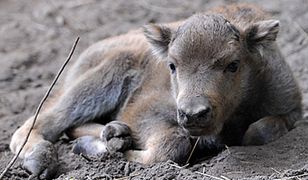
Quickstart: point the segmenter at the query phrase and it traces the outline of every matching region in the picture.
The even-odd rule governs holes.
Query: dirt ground
[[[78,35],[81,39],[72,61],[89,45],[101,39],[123,33],[151,22],[168,22],[187,17],[196,12],[203,11],[217,5],[229,3],[238,1],[208,0],[199,0],[189,1],[171,0],[167,1],[161,0],[150,1],[106,0],[102,1],[96,0],[29,0],[25,1],[15,0],[0,0],[0,140],[0,170],[2,171],[13,156],[9,149],[10,139],[13,133],[27,118],[33,114],[39,102],[68,53],[73,42]],[[56,145],[60,156],[59,169],[56,178],[62,179],[179,179],[308,179],[308,64],[308,0],[278,0],[274,1],[262,0],[251,0],[274,14],[275,18],[281,20],[281,30],[278,38],[278,42],[299,83],[303,93],[304,120],[295,129],[275,142],[263,146],[249,147],[230,147],[216,156],[189,167],[179,167],[171,162],[167,162],[144,166],[140,164],[126,161],[120,153],[106,157],[86,159],[71,152],[72,143],[63,137]],[[27,179],[30,175],[21,168],[21,161],[18,161],[6,175],[7,179]]]

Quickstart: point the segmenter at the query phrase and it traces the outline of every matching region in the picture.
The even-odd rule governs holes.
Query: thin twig
[[[308,176],[308,173],[305,173],[298,175],[284,177],[282,176],[284,176],[282,172],[279,171],[274,168],[271,168],[272,170],[276,172],[279,176],[283,177],[283,179],[287,179],[286,180],[290,179],[294,179],[295,178],[300,180],[303,176],[304,177]]]
[[[218,177],[207,174],[204,172],[205,170],[204,168],[203,172],[196,171],[192,171],[195,173],[208,177],[218,180],[225,180],[225,179]],[[189,165],[187,163],[186,165],[182,167],[177,165],[177,164],[168,163],[169,165],[180,169],[185,168],[185,166]]]
[[[117,180],[121,180],[128,179],[139,175],[142,173],[132,173],[131,175],[118,178],[114,179]]]
[[[224,179],[225,180],[231,180],[231,179],[225,176],[221,175],[220,177]]]
[[[274,168],[270,168],[278,174],[281,175],[282,173]]]
[[[180,166],[176,164],[168,163],[170,166],[175,167],[181,169],[188,167],[189,164],[183,165],[185,166]]]
[[[38,115],[44,103],[48,97],[55,84],[59,78],[64,69],[70,60],[74,52],[80,38],[78,36],[66,60],[61,67],[53,81],[48,90],[45,94],[38,107],[35,113],[34,118],[28,133],[22,145],[17,153],[12,159],[1,174],[0,176],[0,180],[3,179],[3,178],[6,173],[14,164],[24,147],[28,141],[28,140],[36,122]]]
[[[299,177],[303,177],[308,176],[308,173],[304,173],[300,175],[296,175]]]
[[[243,172],[241,171],[233,171],[229,172],[226,172],[226,174],[243,174]]]
[[[226,144],[225,147],[226,148],[229,155],[231,154],[231,153],[228,146]]]
[[[200,137],[198,137],[196,141],[190,154],[186,162],[186,164],[188,164],[192,156],[192,154],[193,154],[196,147],[200,139]]]
[[[295,176],[299,178],[308,176],[308,173],[305,173],[303,174]]]
[[[225,180],[222,178],[218,177],[204,173],[198,172],[200,171],[195,171],[195,173],[205,176],[211,178],[218,180]]]
[[[80,153],[80,156],[85,159],[89,162],[92,162],[92,160],[87,156],[82,153]]]

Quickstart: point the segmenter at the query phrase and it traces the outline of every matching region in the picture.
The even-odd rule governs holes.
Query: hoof
[[[105,143],[100,139],[93,136],[84,136],[75,140],[76,142],[76,143],[73,147],[73,152],[76,154],[83,154],[89,156],[98,156],[103,154],[108,153],[107,147]]]
[[[243,138],[242,144],[245,145],[261,145],[266,144],[275,140],[284,135],[288,132],[288,130],[282,120],[277,119],[279,118],[273,117],[266,117],[262,119],[261,119],[250,125]]]
[[[48,141],[44,141],[37,144],[35,145],[30,152],[25,154],[25,157],[23,163],[23,167],[27,170],[32,173],[31,177],[36,177],[40,179],[46,179],[53,178],[51,177],[55,174],[58,158],[57,153],[53,145],[53,144]]]
[[[125,124],[119,121],[113,121],[105,125],[102,131],[100,136],[103,141],[107,141],[115,137],[125,137],[130,136],[130,131],[129,127]]]

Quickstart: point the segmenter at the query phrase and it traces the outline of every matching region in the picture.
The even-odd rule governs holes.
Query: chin
[[[197,126],[195,127],[183,127],[188,130],[191,136],[201,136],[216,135],[220,132],[222,128],[219,128],[223,126],[207,126],[205,127]]]

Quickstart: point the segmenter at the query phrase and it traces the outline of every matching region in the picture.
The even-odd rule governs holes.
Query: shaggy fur
[[[275,140],[292,129],[294,124],[301,116],[301,94],[290,69],[284,60],[275,42],[279,28],[279,21],[273,20],[257,7],[249,5],[233,5],[217,8],[208,12],[194,15],[186,20],[170,24],[144,26],[144,35],[141,29],[126,34],[104,40],[93,45],[83,52],[79,59],[68,72],[62,89],[40,115],[27,144],[20,155],[24,160],[25,167],[35,175],[45,174],[47,177],[53,173],[57,159],[57,155],[52,144],[65,132],[72,138],[79,138],[73,152],[95,155],[108,152],[124,151],[128,159],[148,164],[160,161],[172,160],[179,163],[186,161],[196,137],[201,137],[197,150],[200,155],[219,149],[225,145],[260,145]],[[10,147],[14,154],[18,151],[34,117],[30,117],[13,135]]]

